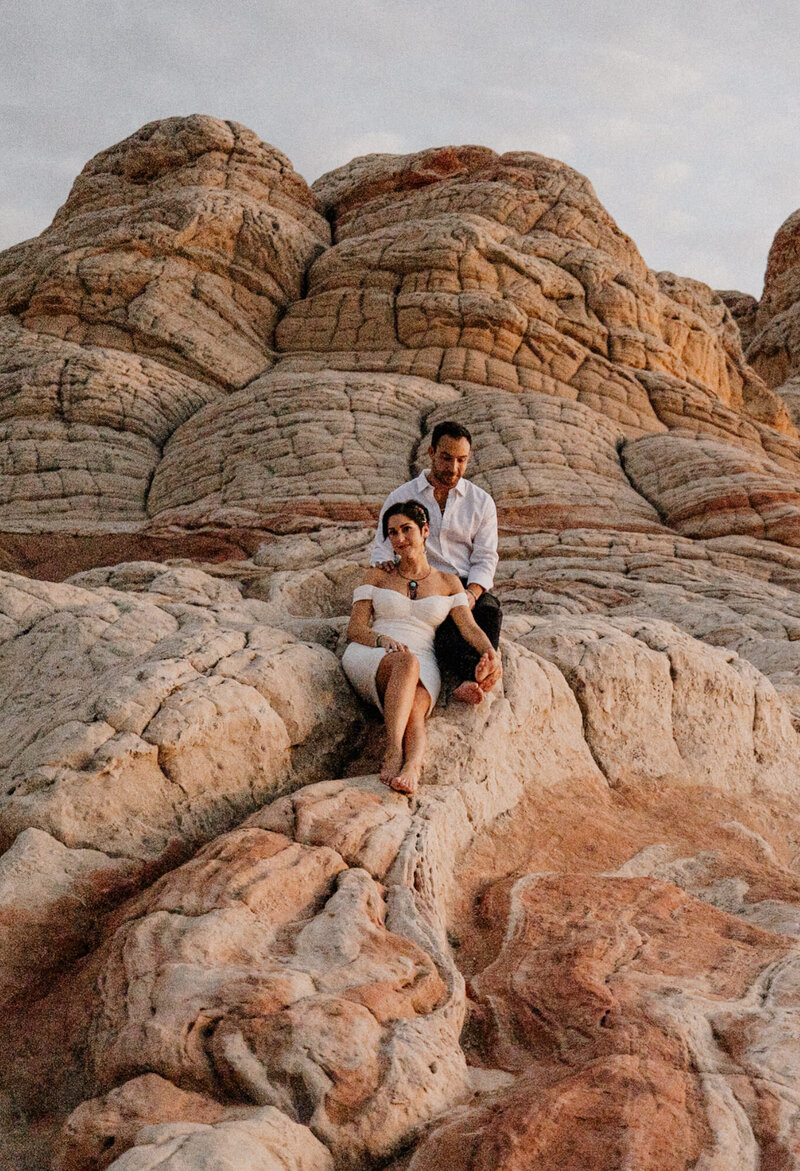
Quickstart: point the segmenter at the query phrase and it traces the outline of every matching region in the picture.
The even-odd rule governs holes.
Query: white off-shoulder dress
[[[397,591],[371,585],[361,585],[354,590],[353,601],[371,600],[373,609],[373,631],[377,634],[387,635],[406,645],[419,661],[420,681],[431,696],[429,711],[434,707],[440,691],[441,680],[434,650],[434,637],[436,629],[456,606],[469,606],[465,591],[449,596],[436,595],[413,599]],[[352,641],[347,647],[342,660],[342,665],[352,685],[362,698],[384,711],[377,690],[375,677],[380,663],[387,650],[381,647],[372,648]]]

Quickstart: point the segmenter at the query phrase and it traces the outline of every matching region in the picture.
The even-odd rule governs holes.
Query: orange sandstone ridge
[[[800,1168],[800,854],[800,372],[798,212],[775,237],[761,301],[649,268],[581,175],[555,159],[468,146],[359,158],[307,186],[284,155],[238,124],[197,116],[155,122],[88,162],[50,229],[0,256],[0,688],[0,987],[5,1045],[0,1144],[8,1171],[172,1171],[230,1167],[240,1171],[528,1171]],[[432,714],[423,784],[414,802],[384,789],[374,775],[380,725],[351,692],[339,665],[349,604],[384,495],[422,466],[434,423],[455,416],[474,433],[473,477],[497,501],[502,536],[497,588],[505,609],[503,687],[476,710],[443,703]]]

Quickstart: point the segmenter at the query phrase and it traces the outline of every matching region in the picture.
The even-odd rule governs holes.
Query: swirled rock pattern
[[[650,436],[627,444],[624,453],[625,468],[631,480],[654,506],[669,527],[682,534],[701,537],[740,535],[767,538],[793,547],[800,541],[800,478],[768,459],[719,443],[702,439],[690,440],[671,434],[667,436]]]
[[[307,186],[281,153],[238,124],[192,115],[151,124],[89,162],[49,230],[0,256],[0,997],[5,1064],[0,1079],[0,1148],[8,1171],[371,1171],[461,1171],[800,1168],[800,837],[800,479],[797,214],[777,233],[761,301],[649,267],[579,173],[553,158],[467,146],[360,158]],[[503,684],[475,710],[442,699],[429,720],[423,786],[411,802],[378,784],[381,724],[353,695],[339,666],[351,597],[367,563],[374,520],[385,493],[425,467],[432,427],[453,417],[473,432],[471,475],[498,503],[501,559],[495,587],[504,607]]]
[[[515,1168],[521,1148],[530,1164],[545,1168],[680,1168],[718,1159],[720,1165],[750,1165],[760,1149],[769,1159],[797,1149],[797,1120],[790,1083],[797,1077],[787,1047],[797,1016],[797,947],[790,941],[741,923],[666,883],[647,878],[534,876],[518,880],[511,891],[506,940],[498,958],[472,984],[484,1015],[475,1026],[495,1066],[516,1073],[513,1084],[446,1122],[424,1143],[409,1164],[414,1171],[441,1166]],[[762,1036],[778,1041],[765,1062]],[[687,968],[699,973],[688,988],[682,980]],[[784,1131],[780,1145],[772,1142],[776,1122]]]

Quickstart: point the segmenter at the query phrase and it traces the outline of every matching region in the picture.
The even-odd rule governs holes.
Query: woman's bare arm
[[[368,599],[354,602],[347,631],[347,639],[351,642],[356,642],[371,647],[377,646],[376,637],[372,629],[372,602]]]
[[[373,604],[368,598],[353,603],[350,620],[347,631],[347,638],[349,642],[356,642],[372,648],[380,646],[388,650],[406,650],[405,645],[386,635],[376,635],[372,627],[373,611]],[[370,567],[365,576],[362,584],[369,585],[377,585],[382,576],[381,571]]]

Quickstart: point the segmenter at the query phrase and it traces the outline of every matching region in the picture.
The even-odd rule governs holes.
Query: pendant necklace
[[[412,600],[416,600],[417,596],[418,583],[427,579],[433,571],[429,565],[428,572],[419,578],[407,578],[398,568],[397,572],[400,577],[407,582],[407,596]]]

